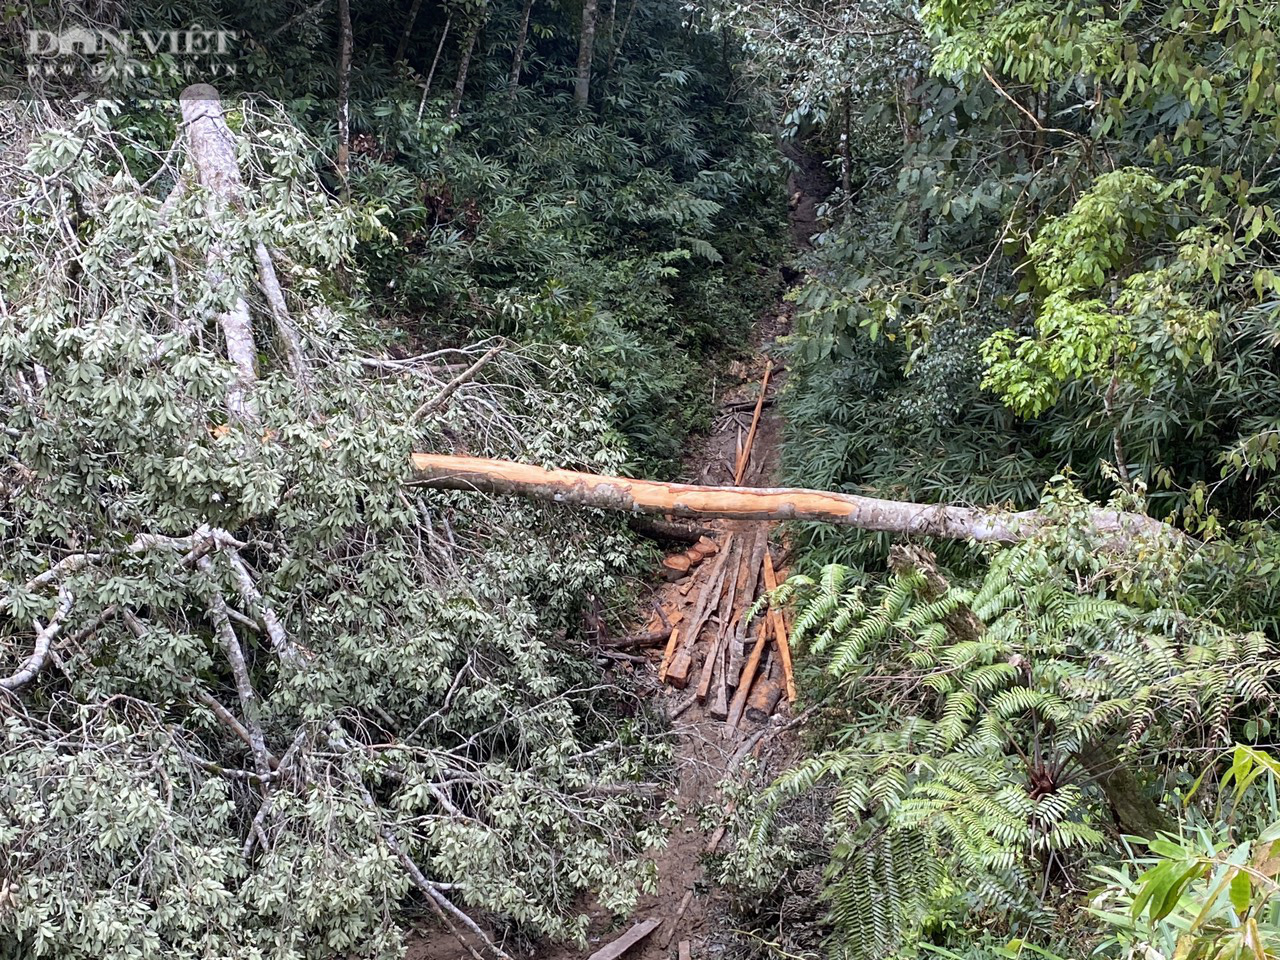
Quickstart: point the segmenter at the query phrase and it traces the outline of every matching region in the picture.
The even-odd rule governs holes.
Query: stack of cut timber
[[[677,580],[686,575],[706,558],[718,553],[718,546],[715,541],[703,536],[691,547],[685,551],[665,557],[662,563],[665,572],[670,580]]]
[[[745,715],[753,719],[768,719],[784,694],[793,702],[795,691],[786,627],[779,610],[773,609],[749,622],[747,615],[759,597],[777,588],[777,578],[770,549],[768,523],[726,525],[721,543],[703,535],[689,550],[666,557],[662,564],[669,579],[686,581],[674,590],[690,606],[664,615],[666,644],[659,672],[660,680],[682,690],[695,680],[694,699],[704,704],[709,717],[727,721],[731,731]],[[766,363],[747,436],[737,452],[733,469],[735,485],[740,485],[748,471],[772,371],[772,360]],[[710,556],[714,562],[702,564]]]
[[[672,592],[683,597],[688,606],[668,614],[668,620],[677,625],[669,631],[659,676],[662,681],[680,689],[693,685],[696,700],[704,704],[708,715],[736,727],[744,715],[752,719],[766,719],[775,710],[785,692],[793,700],[790,657],[785,626],[779,611],[770,609],[749,620],[747,615],[759,598],[778,585],[768,540],[769,524],[741,524],[727,530],[713,558],[690,578],[690,589]]]

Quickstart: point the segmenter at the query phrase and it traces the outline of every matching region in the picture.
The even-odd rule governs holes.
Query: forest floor
[[[670,822],[667,846],[653,854],[657,880],[657,893],[642,895],[632,916],[619,925],[609,912],[593,902],[583,905],[591,920],[586,949],[555,944],[526,955],[541,960],[583,960],[645,920],[658,919],[661,925],[625,954],[626,960],[665,960],[676,956],[681,941],[688,941],[691,958],[723,956],[732,937],[728,895],[704,872],[715,836],[722,853],[733,837],[716,838],[717,813],[723,813],[722,782],[739,775],[748,756],[754,757],[757,770],[780,772],[791,759],[795,746],[792,706],[784,695],[773,714],[761,720],[744,716],[735,728],[713,716],[694,694],[698,663],[686,689],[676,689],[659,681],[662,644],[618,667],[632,674],[628,681],[652,699],[653,709],[670,717],[674,768],[668,797],[678,812]],[[742,486],[777,486],[783,425],[773,400],[785,386],[786,371],[777,341],[791,329],[791,303],[781,301],[763,308],[741,353],[716,373],[712,391],[716,412],[710,432],[690,439],[679,481],[705,485],[734,483],[735,461],[748,433],[766,367],[772,365],[769,383]],[[823,167],[804,155],[788,154],[796,166],[788,184],[791,235],[796,249],[803,251],[820,227],[816,207],[831,189]],[[679,581],[656,583],[653,595],[637,614],[634,631],[640,634],[662,625],[656,610],[687,610],[714,566],[707,560]],[[409,960],[451,960],[468,956],[455,939],[442,931],[425,932],[410,946]],[[709,524],[718,543],[750,535],[756,527],[776,528],[778,524],[720,521]],[[773,643],[758,674],[780,684],[783,672]],[[786,550],[779,552],[778,578],[785,577]]]

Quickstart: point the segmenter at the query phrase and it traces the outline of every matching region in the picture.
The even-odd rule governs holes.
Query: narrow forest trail
[[[692,958],[721,954],[728,898],[705,873],[704,864],[716,839],[721,850],[731,841],[699,822],[706,810],[722,806],[721,783],[739,774],[744,760],[751,755],[766,769],[779,768],[789,757],[795,740],[791,732],[792,707],[784,693],[772,717],[754,720],[748,712],[734,728],[710,714],[711,697],[701,703],[694,691],[703,660],[695,658],[687,688],[678,690],[658,680],[662,646],[650,651],[648,664],[641,666],[641,685],[650,688],[671,720],[676,784],[670,796],[680,814],[670,825],[668,845],[654,856],[658,879],[657,893],[642,897],[632,918],[616,929],[604,911],[594,917],[587,950],[555,946],[538,954],[539,960],[577,960],[588,957],[637,923],[656,918],[662,925],[624,955],[631,960],[667,960],[678,955],[678,944],[687,940]],[[710,432],[690,441],[680,481],[705,485],[734,483],[735,463],[747,437],[766,367],[771,368],[765,400],[740,486],[779,486],[783,424],[775,399],[786,384],[787,373],[777,341],[791,330],[792,305],[781,300],[760,311],[742,360],[730,362],[716,377],[716,414]],[[791,149],[786,154],[795,166],[787,185],[791,239],[798,251],[808,249],[811,237],[821,228],[817,208],[833,186],[820,162]],[[662,584],[634,627],[636,634],[666,627],[654,610],[691,612],[692,601],[712,574],[712,559],[705,560],[682,580]],[[776,534],[777,523],[718,521],[710,525],[722,550],[732,537],[745,542],[757,531]],[[776,643],[768,642],[757,676],[782,686],[782,669]],[[772,554],[779,561],[778,580],[785,576],[786,555],[774,538]],[[739,601],[739,609],[749,608],[752,603]]]
[[[733,626],[753,603],[739,596],[711,614],[695,642],[687,686],[681,689],[659,679],[665,644],[659,642],[617,667],[631,673],[631,681],[669,720],[673,757],[672,788],[666,797],[679,813],[668,823],[668,843],[652,855],[657,875],[657,893],[642,895],[632,916],[620,924],[597,903],[583,904],[590,918],[587,948],[552,944],[529,956],[541,960],[585,960],[613,943],[637,924],[656,919],[660,925],[624,954],[627,960],[666,960],[677,957],[681,943],[687,941],[691,958],[722,955],[728,928],[727,895],[704,870],[713,846],[722,853],[732,839],[702,819],[725,804],[720,787],[727,778],[740,776],[747,756],[768,770],[781,769],[793,750],[793,708],[784,692],[770,712],[747,708],[735,726],[713,716],[712,697],[699,698],[695,689],[719,633],[727,646]],[[766,369],[770,377],[738,486],[778,486],[783,425],[775,399],[786,384],[787,372],[778,342],[790,329],[792,305],[782,300],[762,308],[741,356],[716,372],[713,384],[715,413],[710,431],[689,441],[679,481],[703,485],[734,484],[736,464],[749,436]],[[714,586],[716,552],[678,580],[658,583],[625,635],[655,635],[674,626],[680,633],[694,615],[699,596]],[[809,157],[788,150],[795,169],[788,181],[790,234],[796,250],[804,251],[820,226],[816,208],[832,186],[822,166]],[[753,544],[767,542],[779,582],[786,577],[787,553],[776,537],[777,522],[715,521],[705,526],[722,552],[738,541],[721,575],[727,584],[730,559],[744,580]],[[468,956],[447,932],[425,933],[409,950],[409,960],[442,960]],[[785,690],[784,673],[777,645],[771,634],[764,648],[753,689],[764,686]],[[741,632],[749,639],[742,649],[745,655],[754,645],[763,614]],[[764,593],[764,574],[760,571],[753,597]]]

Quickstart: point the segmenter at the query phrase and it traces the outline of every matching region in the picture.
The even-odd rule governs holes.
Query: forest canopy
[[[585,947],[593,913],[621,922],[658,883],[654,859],[675,826],[672,718],[602,639],[631,617],[655,555],[620,516],[432,480],[420,464],[461,459],[660,483],[692,479],[686,455],[720,415],[728,372],[776,322],[782,485],[899,507],[900,524],[789,524],[779,534],[796,572],[759,606],[788,611],[799,688],[789,761],[725,784],[730,842],[704,856],[708,877],[729,893],[720,946],[729,957],[1265,959],[1280,954],[1280,757],[1273,742],[1280,667],[1280,236],[1276,144],[1280,138],[1280,5],[1265,0],[828,2],[824,0],[421,0],[138,3],[15,4],[0,12],[0,614],[0,956],[19,958],[398,958],[422,922],[452,933],[473,960],[533,955],[555,941]],[[1035,519],[1010,535],[977,536],[1011,516]]]

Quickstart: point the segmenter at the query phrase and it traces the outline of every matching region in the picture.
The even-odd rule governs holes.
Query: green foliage
[[[356,10],[351,200],[338,203],[331,170],[334,21],[329,8],[224,7],[218,21],[255,39],[245,62],[260,93],[224,99],[247,191],[229,214],[191,182],[173,103],[135,97],[174,94],[181,85],[171,74],[68,109],[11,101],[1,118],[11,147],[0,159],[10,196],[0,220],[0,462],[0,535],[4,541],[0,675],[9,676],[54,628],[47,669],[18,695],[0,691],[0,953],[21,957],[393,957],[404,949],[405,905],[444,901],[482,920],[510,943],[584,939],[583,895],[622,916],[655,881],[647,853],[664,840],[660,821],[628,784],[655,776],[667,750],[632,693],[603,677],[586,644],[592,598],[621,589],[634,551],[615,521],[407,486],[411,450],[463,452],[613,472],[670,465],[685,432],[703,417],[706,365],[737,339],[772,286],[773,219],[780,210],[772,143],[752,128],[746,97],[724,97],[732,69],[714,38],[683,32],[675,5],[636,5],[625,48],[620,24],[603,33],[593,110],[579,114],[561,92],[576,51],[570,14],[539,4],[522,88],[507,99],[508,27],[520,4],[490,5],[459,118],[416,85],[428,45],[413,46],[406,67],[391,66],[383,27],[403,13],[387,3]],[[251,420],[227,412],[232,373],[217,322],[244,290],[259,350]],[[253,250],[270,250],[308,368],[298,375],[259,290]],[[430,416],[414,416],[452,377],[497,342],[505,349]],[[129,9],[127,24],[150,28],[176,14],[211,23],[206,4]],[[444,25],[431,10],[416,28],[436,42]],[[439,76],[459,65],[450,45]]]
[[[1224,628],[1171,607],[1144,607],[1130,565],[1136,557],[1098,557],[1069,535],[999,549],[982,577],[970,588],[946,586],[927,552],[895,547],[892,578],[870,588],[847,568],[828,566],[819,578],[793,577],[781,592],[800,601],[792,638],[797,648],[825,664],[821,702],[828,713],[818,750],[781,776],[760,798],[753,823],[725,876],[767,885],[775,877],[749,868],[767,848],[774,819],[789,802],[824,783],[832,784],[826,898],[834,931],[832,949],[851,957],[894,955],[935,931],[959,930],[996,911],[1006,932],[1048,930],[1055,888],[1114,845],[1108,823],[1121,802],[1111,766],[1133,767],[1143,779],[1158,779],[1170,755],[1225,743],[1273,708],[1280,662],[1265,635]],[[1055,509],[1071,511],[1070,496],[1058,495]]]
[[[1280,951],[1280,915],[1276,908],[1280,860],[1272,851],[1280,835],[1280,807],[1276,794],[1280,766],[1267,752],[1239,745],[1230,752],[1231,764],[1217,786],[1224,799],[1231,788],[1227,815],[1220,808],[1212,819],[1181,837],[1167,836],[1139,841],[1150,850],[1147,857],[1130,857],[1119,867],[1103,869],[1101,875],[1108,885],[1092,899],[1090,910],[1108,929],[1105,943],[1131,955],[1144,951],[1197,960],[1231,957],[1265,960]],[[1265,790],[1251,790],[1260,779]]]

